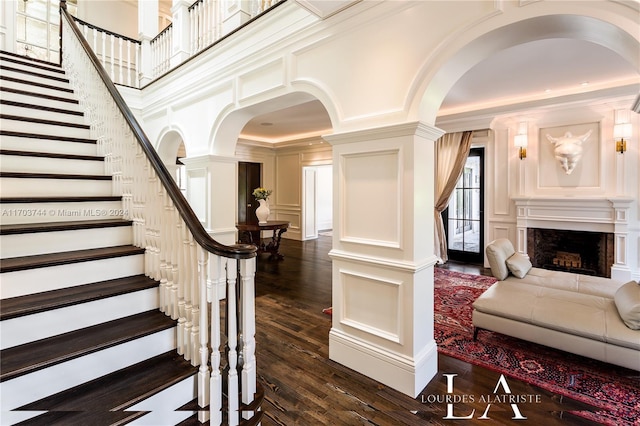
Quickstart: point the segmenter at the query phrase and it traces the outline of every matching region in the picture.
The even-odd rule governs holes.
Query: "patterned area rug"
[[[466,274],[435,268],[435,339],[440,352],[472,364],[484,367],[555,393],[602,409],[596,412],[582,411],[572,413],[605,425],[640,425],[640,375],[636,372],[571,354],[488,331],[481,331],[476,342],[473,341],[472,313],[472,302],[486,289],[497,280],[491,277]]]

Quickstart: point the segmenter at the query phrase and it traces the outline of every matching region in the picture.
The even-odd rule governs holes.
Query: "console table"
[[[258,253],[262,253],[266,252],[270,253],[269,259],[274,258],[279,260],[283,259],[284,256],[279,253],[279,248],[282,234],[287,231],[289,225],[289,221],[268,221],[264,224],[252,223],[237,223],[236,226],[239,232],[239,243],[253,244],[258,248]],[[254,242],[253,233],[268,230],[273,230],[273,234],[271,240],[266,244],[259,239]]]

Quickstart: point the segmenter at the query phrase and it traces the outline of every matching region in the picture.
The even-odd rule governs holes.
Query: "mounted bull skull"
[[[583,149],[581,144],[584,142],[590,137],[592,130],[590,130],[582,136],[573,136],[571,132],[566,132],[563,137],[555,138],[548,134],[546,134],[547,139],[555,145],[554,153],[555,157],[560,163],[566,174],[571,174],[582,156]]]

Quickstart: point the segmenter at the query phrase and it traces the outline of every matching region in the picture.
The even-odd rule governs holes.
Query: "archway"
[[[186,198],[186,173],[184,165],[180,159],[187,157],[187,150],[181,134],[175,130],[170,130],[163,134],[159,140],[157,150],[160,157]]]
[[[420,121],[428,123],[435,123],[440,106],[455,83],[467,72],[482,61],[507,48],[535,41],[549,39],[576,39],[598,44],[618,54],[636,68],[640,68],[640,41],[625,29],[607,21],[593,17],[574,14],[554,14],[531,18],[507,24],[498,28],[491,29],[481,34],[475,34],[471,31],[463,36],[468,42],[459,39],[455,41],[462,46],[456,50],[444,52],[431,63],[443,65],[428,65],[423,72],[425,79],[424,90],[416,91]]]

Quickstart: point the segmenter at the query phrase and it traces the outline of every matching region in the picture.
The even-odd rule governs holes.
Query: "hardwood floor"
[[[332,319],[321,311],[331,305],[331,263],[328,253],[331,247],[331,237],[322,236],[315,240],[304,242],[283,239],[281,251],[285,257],[283,261],[270,261],[265,254],[257,260],[256,293],[256,337],[259,380],[265,388],[265,395],[263,425],[389,425],[502,424],[513,423],[513,411],[508,404],[493,404],[487,416],[492,420],[478,420],[488,404],[480,402],[480,395],[492,394],[500,374],[439,354],[439,372],[418,398],[414,399],[328,359],[328,336]],[[580,424],[594,424],[568,414],[567,410],[590,409],[581,404],[513,379],[508,379],[512,394],[525,395],[539,395],[540,403],[517,405],[527,419],[517,421],[533,425]],[[453,415],[459,417],[467,416],[475,410],[472,420],[443,420],[447,413],[447,402],[430,401],[448,394],[445,374],[455,374],[455,394],[475,396],[473,402],[453,404]],[[450,263],[447,268],[469,273],[486,274],[490,272],[480,267]]]

